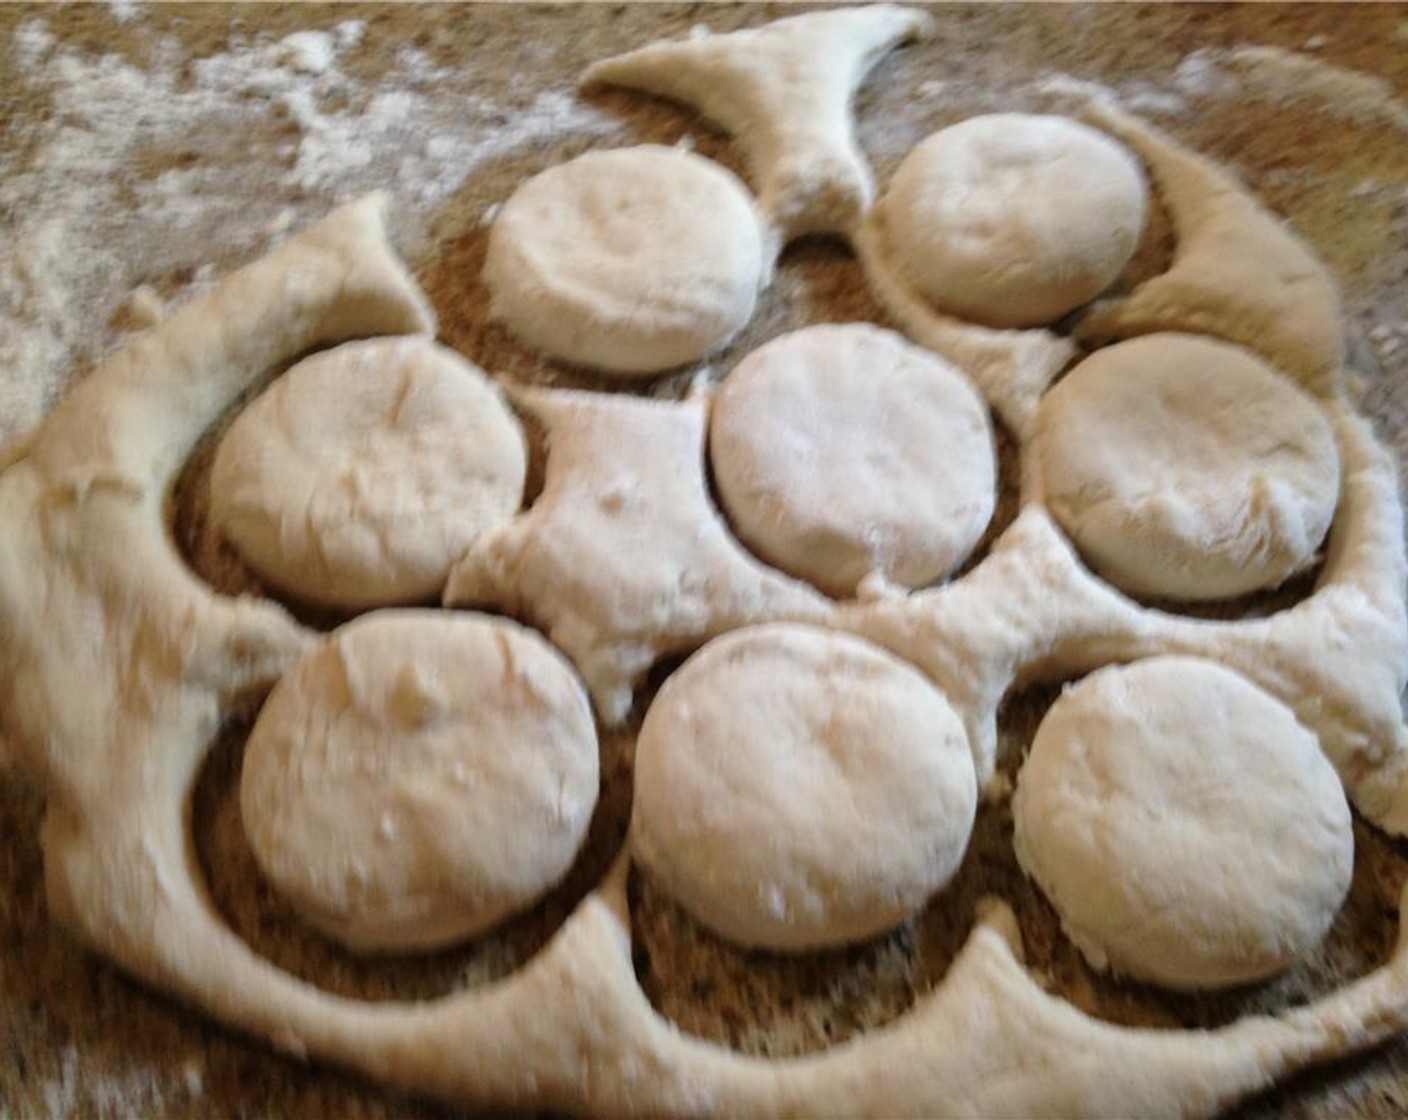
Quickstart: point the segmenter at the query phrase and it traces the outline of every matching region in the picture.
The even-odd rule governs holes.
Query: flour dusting
[[[615,120],[582,104],[566,89],[498,100],[453,92],[456,75],[411,47],[396,52],[394,65],[376,81],[361,82],[342,72],[338,61],[364,41],[366,22],[350,19],[329,30],[300,30],[277,40],[232,38],[226,51],[192,59],[170,38],[153,44],[154,63],[139,69],[121,56],[60,47],[42,17],[24,22],[0,51],[9,53],[39,102],[51,107],[17,123],[29,151],[0,178],[0,237],[9,248],[0,269],[0,442],[34,424],[70,380],[115,340],[109,322],[136,324],[117,312],[133,286],[150,281],[163,297],[189,296],[201,263],[191,251],[237,260],[256,255],[289,230],[319,217],[334,203],[380,188],[395,197],[403,242],[413,246],[429,225],[435,207],[454,193],[475,168],[527,145],[571,134],[606,135],[621,127]],[[138,4],[117,1],[109,10],[122,23],[142,17]],[[227,139],[236,133],[261,142],[232,149]]]
[[[71,1044],[67,1044],[62,1051],[57,1072],[38,1087],[38,1100],[33,1103],[41,1110],[35,1120],[64,1120],[83,1115],[95,1114],[106,1120],[142,1120],[146,1117],[167,1114],[172,1106],[155,1075],[134,1072],[118,1077],[109,1077],[96,1081],[80,1079],[81,1065],[79,1051]]]
[[[1408,105],[1398,98],[1391,84],[1381,79],[1274,46],[1243,45],[1228,49],[1205,48],[1192,52],[1182,61],[1175,75],[1176,84],[1188,95],[1220,98],[1257,97],[1276,104],[1308,106],[1362,126],[1389,126],[1408,133]]]

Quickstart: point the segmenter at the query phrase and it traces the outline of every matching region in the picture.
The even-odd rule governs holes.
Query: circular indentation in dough
[[[866,324],[813,326],[776,339],[747,356],[727,378],[713,403],[709,435],[710,459],[720,501],[741,539],[766,561],[838,597],[850,596],[868,576],[913,589],[936,581],[953,572],[979,540],[994,510],[996,465],[993,434],[984,400],[955,367],[890,332]]]
[[[928,136],[905,157],[878,206],[885,254],[923,297],[943,311],[995,327],[1026,327],[1049,323],[1093,298],[1114,281],[1137,247],[1147,214],[1147,187],[1139,162],[1123,145],[1091,127],[1060,117],[1011,113],[974,117]]]
[[[478,934],[542,895],[566,874],[585,835],[597,798],[599,766],[595,731],[586,693],[566,660],[536,633],[499,618],[425,611],[389,611],[367,616],[340,629],[281,678],[262,709],[248,741],[241,781],[241,812],[252,850],[264,872],[311,923],[352,948],[366,951],[439,947]]]
[[[1046,395],[1039,410],[1030,451],[1044,501],[1093,567],[1126,592],[1200,602],[1231,597],[1274,586],[1311,565],[1333,518],[1341,481],[1334,432],[1319,405],[1296,385],[1236,346],[1191,335],[1157,333],[1118,344],[1091,355]]]
[[[480,534],[506,523],[521,505],[527,455],[520,425],[482,370],[421,336],[355,341],[311,357],[291,368],[237,417],[217,449],[210,480],[211,520],[262,578],[294,595],[317,604],[355,609],[420,601],[438,594],[451,566]]]
[[[675,148],[643,146],[586,154],[540,173],[520,186],[499,211],[490,232],[484,276],[492,297],[492,313],[529,343],[558,358],[618,375],[645,375],[697,360],[726,343],[750,319],[767,270],[762,226],[748,191],[734,175],[712,161]]]
[[[1286,707],[1229,669],[1195,658],[1162,657],[1098,671],[1061,695],[1043,720],[1019,779],[1013,805],[1017,857],[1053,903],[1068,934],[1094,966],[1179,989],[1215,987],[1260,979],[1283,969],[1321,940],[1349,889],[1353,860],[1351,816],[1338,778],[1313,737]]]
[[[964,726],[944,696],[912,667],[859,639],[799,625],[776,624],[740,630],[708,644],[665,683],[646,715],[637,747],[632,849],[637,860],[702,924],[742,944],[780,950],[797,950],[861,940],[896,926],[950,879],[961,862],[975,817],[976,778]]]

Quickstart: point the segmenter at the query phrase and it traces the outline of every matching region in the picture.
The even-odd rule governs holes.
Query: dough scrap
[[[867,324],[815,325],[777,338],[747,356],[727,377],[712,404],[709,434],[710,461],[720,501],[741,539],[765,560],[839,598],[851,597],[866,580],[912,588],[936,582],[958,567],[981,537],[994,511],[996,476],[995,450],[985,402],[958,369],[893,333]]]
[[[480,538],[453,571],[445,592],[445,605],[488,608],[532,620],[573,660],[587,683],[599,715],[609,724],[619,724],[631,710],[635,688],[660,657],[689,652],[724,631],[780,618],[805,621],[826,616],[832,605],[813,589],[752,559],[732,538],[710,500],[704,474],[705,404],[696,399],[677,403],[595,393],[543,390],[519,392],[516,400],[545,426],[548,452],[544,490],[526,514],[499,533]]]
[[[586,1115],[1210,1115],[1306,1066],[1365,1049],[1400,1033],[1408,1019],[1408,936],[1372,974],[1307,1005],[1208,1031],[1130,1030],[1095,1020],[1042,989],[1021,963],[1017,919],[1001,902],[987,906],[947,974],[892,1026],[803,1060],[769,1063],[690,1038],[655,1013],[634,979],[625,860],[587,897],[538,956],[504,982],[424,1003],[367,1004],[329,996],[261,959],[220,920],[189,858],[188,794],[210,740],[243,693],[272,681],[315,640],[272,603],[218,598],[181,566],[162,519],[162,500],[195,441],[260,374],[306,351],[357,336],[433,331],[426,303],[387,245],[376,199],[342,209],[105,360],[0,467],[0,705],[18,766],[47,789],[43,847],[49,910],[56,922],[132,973],[291,1053],[346,1065],[381,1082],[466,1109],[568,1110]],[[864,630],[936,679],[968,727],[976,763],[991,772],[991,731],[1000,699],[1016,682],[1164,652],[1202,653],[1232,666],[1289,705],[1318,738],[1365,815],[1389,831],[1408,831],[1408,749],[1399,702],[1408,656],[1403,527],[1395,464],[1341,396],[1328,400],[1344,464],[1344,494],[1317,590],[1297,606],[1264,620],[1222,624],[1180,619],[1141,609],[1088,576],[1043,508],[1027,507],[983,562],[961,580],[905,599],[831,610],[801,589],[749,599],[758,583],[698,520],[665,521],[667,556],[680,559],[687,525],[704,537],[708,563],[655,570],[719,580],[729,607],[713,614],[704,593],[688,589],[689,609],[654,631],[638,610],[594,614],[582,642],[615,672],[649,659],[658,647],[773,612],[819,610],[834,626]],[[924,327],[992,362],[974,373],[1017,433],[1039,393],[1050,335],[962,331],[920,309]],[[649,496],[708,503],[685,464],[702,473],[702,425],[669,410],[601,423],[593,437],[638,436],[658,450],[610,457],[649,473],[658,454],[674,474]],[[559,428],[585,448],[586,409]],[[516,577],[496,572],[495,594],[516,595]],[[666,578],[635,589],[667,593]]]
[[[1055,905],[1067,933],[1095,967],[1179,989],[1213,988],[1263,979],[1290,966],[1324,937],[1349,890],[1354,850],[1351,816],[1340,784],[1312,734],[1297,723],[1291,711],[1238,675],[1207,660],[1161,657],[1098,671],[1062,694],[1042,722],[1020,774],[1013,805],[1017,859]]]
[[[405,610],[375,612],[341,628],[289,670],[266,700],[246,745],[240,792],[241,814],[251,847],[264,873],[313,925],[356,951],[432,950],[476,935],[536,900],[567,873],[586,834],[598,794],[597,740],[587,695],[567,661],[536,634],[504,619]]]
[[[1077,327],[1082,339],[1100,341],[1163,331],[1196,331],[1248,347],[1274,366],[1293,375],[1312,392],[1326,396],[1339,388],[1344,351],[1339,298],[1334,281],[1310,248],[1227,173],[1208,159],[1184,148],[1159,131],[1114,107],[1093,100],[1084,110],[1089,120],[1124,141],[1147,162],[1169,211],[1177,237],[1172,267],[1129,294],[1094,306]]]
[[[1240,348],[1198,336],[1164,333],[1132,339],[1094,353],[1045,396],[1027,459],[1041,497],[1096,570],[1129,593],[1191,601],[1227,598],[1274,586],[1312,563],[1334,515],[1340,487],[1339,459],[1332,428],[1317,400]]]
[[[761,28],[655,44],[592,65],[583,76],[583,86],[602,84],[633,88],[689,104],[739,140],[757,182],[762,210],[787,240],[806,234],[849,234],[867,210],[875,193],[870,169],[855,140],[851,102],[864,77],[881,57],[899,44],[927,34],[932,19],[918,10],[882,5],[814,12],[778,20]]]
[[[507,522],[522,502],[527,454],[519,423],[482,371],[451,351],[421,337],[354,341],[304,360],[285,373],[238,416],[218,447],[210,478],[211,519],[261,577],[306,601],[352,609],[415,602],[437,596],[451,566],[478,536]]]
[[[1147,211],[1147,188],[1137,159],[1123,146],[1090,126],[1057,116],[1003,113],[973,117],[932,134],[907,154],[875,208],[887,258],[926,301],[950,314],[998,328],[1034,327],[1052,322],[1097,296],[1117,278],[1140,241]]]
[[[703,924],[744,945],[791,952],[862,940],[899,925],[952,877],[966,852],[976,809],[976,780],[963,726],[943,695],[911,667],[859,639],[809,627],[777,624],[747,628],[709,643],[665,683],[647,713],[638,739],[631,843],[633,855]]]
[[[723,166],[681,149],[650,145],[585,154],[546,170],[521,184],[499,210],[490,232],[483,276],[491,294],[491,312],[529,343],[560,359],[620,376],[648,375],[702,358],[730,340],[752,317],[758,293],[771,276],[762,227],[746,188]]]

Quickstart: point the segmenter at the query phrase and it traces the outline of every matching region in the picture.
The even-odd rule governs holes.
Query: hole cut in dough
[[[1069,936],[1093,966],[1178,989],[1211,988],[1259,980],[1284,969],[1321,940],[1348,892],[1353,866],[1352,818],[1339,780],[1311,733],[1299,724],[1289,709],[1236,673],[1210,661],[1184,657],[1159,657],[1097,671],[1061,695],[1038,729],[1012,801],[1018,861],[1053,903]]]
[[[646,715],[637,746],[631,849],[638,862],[703,925],[746,946],[791,952],[864,940],[900,924],[955,874],[966,849],[976,810],[977,783],[963,723],[945,697],[915,669],[860,639],[801,625],[771,624],[734,632],[705,646],[664,684]]]
[[[772,270],[762,224],[747,188],[723,166],[678,148],[644,146],[586,154],[544,171],[521,185],[501,208],[490,231],[484,274],[492,299],[491,313],[530,344],[564,361],[623,376],[648,375],[694,361],[720,348],[747,323]]]
[[[1089,356],[1047,394],[1039,411],[1029,452],[1039,495],[1097,572],[1130,594],[1189,601],[1226,599],[1275,586],[1311,565],[1333,518],[1340,490],[1339,456],[1332,427],[1322,409],[1304,390],[1237,346],[1196,336],[1164,333],[1123,342]]]
[[[520,507],[526,470],[526,449],[520,424],[481,369],[426,338],[402,337],[352,342],[309,358],[292,367],[237,417],[216,451],[210,479],[211,521],[262,578],[309,603],[351,609],[412,603],[432,598],[443,588],[450,569],[480,534],[505,524]]]
[[[597,800],[599,769],[596,733],[585,691],[567,660],[536,633],[500,618],[419,610],[378,612],[344,626],[281,677],[260,713],[247,743],[240,788],[241,813],[250,845],[264,873],[310,923],[354,950],[370,952],[438,948],[477,935],[542,896],[568,872],[585,835]]]
[[[888,330],[857,324],[812,326],[776,339],[747,356],[727,377],[713,402],[709,432],[710,460],[720,501],[742,540],[766,561],[840,599],[855,595],[865,583],[918,588],[945,578],[961,564],[982,535],[994,511],[996,468],[994,437],[985,402],[959,369]]]
[[[1086,125],[1062,117],[1011,113],[976,116],[932,134],[906,156],[877,206],[885,253],[913,288],[940,310],[995,328],[1032,327],[1051,323],[1097,296],[1115,280],[1136,249],[1144,227],[1148,201],[1147,184],[1137,159],[1121,143]]]

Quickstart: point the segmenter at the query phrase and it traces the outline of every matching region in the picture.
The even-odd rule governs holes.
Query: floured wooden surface
[[[571,108],[570,89],[589,61],[667,34],[678,35],[700,14],[664,8],[622,11],[396,11],[371,20],[358,47],[302,38],[255,63],[260,48],[228,42],[230,19],[243,18],[247,40],[267,26],[271,42],[313,23],[314,12],[0,11],[0,48],[34,54],[36,66],[11,69],[3,93],[44,86],[55,74],[64,123],[137,132],[128,144],[114,141],[101,170],[117,172],[118,190],[87,202],[61,177],[81,137],[41,133],[43,97],[25,99],[5,141],[0,185],[18,225],[0,291],[20,293],[0,346],[28,346],[24,368],[41,372],[6,412],[21,420],[70,366],[112,339],[107,314],[140,282],[175,295],[207,262],[221,270],[254,254],[282,225],[320,214],[334,197],[389,184],[412,232],[430,230],[412,254],[443,323],[444,338],[491,369],[533,374],[537,360],[499,328],[484,326],[481,289],[484,209],[553,160],[602,142],[668,141],[697,134],[701,150],[732,162],[738,155],[681,112],[614,95],[594,99],[595,110]],[[860,94],[861,138],[882,181],[915,140],[948,120],[1000,108],[1061,108],[1072,77],[1112,86],[1128,105],[1234,169],[1273,210],[1290,218],[1338,277],[1361,352],[1385,371],[1368,379],[1365,405],[1398,448],[1408,422],[1403,295],[1406,187],[1402,111],[1381,90],[1297,59],[1239,47],[1272,43],[1404,84],[1391,9],[1350,23],[1327,11],[941,10],[933,41],[890,58]],[[956,891],[946,894],[914,926],[859,952],[818,960],[814,967],[749,958],[709,941],[642,883],[635,912],[646,991],[685,1029],[758,1051],[795,1052],[889,1019],[941,976],[970,923],[973,894],[996,888],[1015,903],[1027,934],[1029,963],[1046,969],[1076,1003],[1120,1021],[1199,1025],[1284,1006],[1382,961],[1402,878],[1401,847],[1359,828],[1359,869],[1346,911],[1319,960],[1268,988],[1217,1000],[1172,1000],[1156,993],[1099,985],[1055,933],[1055,923],[1036,894],[1015,876],[1006,809],[984,809],[969,866]],[[8,945],[0,960],[14,1082],[0,1083],[17,1114],[416,1114],[416,1109],[327,1073],[309,1073],[235,1041],[86,960],[48,924],[34,840],[39,804],[5,785],[4,928]],[[799,245],[785,259],[778,284],[743,337],[713,365],[721,372],[765,338],[812,319],[878,318],[852,262],[826,246]],[[1398,1115],[1402,1046],[1292,1089],[1293,1108],[1306,1115]],[[276,955],[327,987],[385,994],[427,994],[483,973],[472,963],[446,962],[443,978],[428,982],[394,973],[348,978],[357,970],[291,932],[275,904],[254,921],[272,941],[284,940]],[[165,97],[143,101],[134,72],[100,69],[97,51],[130,50],[130,58],[176,87],[195,80],[188,116],[148,134],[131,125],[134,103],[160,118]],[[426,137],[423,116],[413,125],[358,128],[357,108],[389,120],[400,110],[455,110],[461,133]],[[258,886],[213,874],[226,913],[249,913]],[[711,27],[756,24],[779,13],[740,8],[706,14]],[[223,77],[199,88],[199,70],[179,61],[208,55],[223,57]],[[491,152],[463,184],[446,169],[469,152]],[[1019,717],[1035,700],[1013,705],[1006,731],[1019,748],[1031,733]],[[201,178],[200,170],[238,150],[241,164]],[[433,62],[396,52],[421,34]],[[48,167],[54,179],[29,182],[23,167]],[[231,120],[248,131],[248,146],[231,143]],[[144,301],[132,300],[121,319],[140,320]],[[45,51],[36,18],[60,41]],[[160,29],[177,37],[177,48],[157,48]],[[327,12],[330,27],[360,12]],[[217,834],[212,853],[238,851]]]

